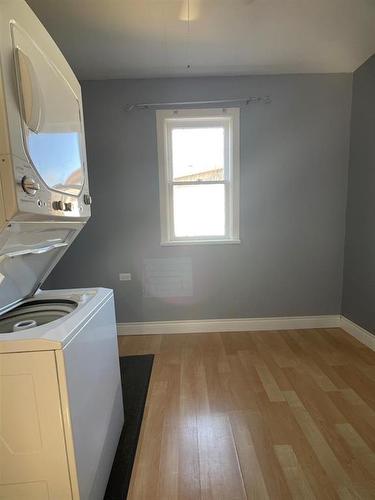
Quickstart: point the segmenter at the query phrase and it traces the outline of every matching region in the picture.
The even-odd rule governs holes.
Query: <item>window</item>
[[[157,120],[161,217],[161,243],[167,245],[193,243],[239,243],[239,107],[225,109],[209,109],[161,110],[156,112]]]

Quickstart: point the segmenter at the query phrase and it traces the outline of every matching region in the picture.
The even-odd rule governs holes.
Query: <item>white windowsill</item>
[[[162,246],[180,246],[187,245],[185,246],[196,245],[204,245],[227,244],[240,244],[242,240],[238,239],[230,239],[212,240],[208,239],[208,240],[201,239],[203,240],[177,240],[163,241],[159,244]]]

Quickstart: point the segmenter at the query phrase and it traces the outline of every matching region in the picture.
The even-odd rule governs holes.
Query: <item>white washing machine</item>
[[[113,297],[112,290],[99,288],[82,290],[41,291],[0,317],[0,387],[1,414],[0,453],[0,497],[8,500],[103,499],[104,494],[123,423],[123,412]]]
[[[91,200],[88,186],[81,93],[80,86],[71,69],[47,32],[23,0],[0,0],[0,316],[0,497],[9,500],[21,499],[54,500],[62,499],[99,500],[103,497],[123,423],[123,411],[113,296],[113,291],[101,288],[76,290],[41,291],[40,286],[89,219]]]

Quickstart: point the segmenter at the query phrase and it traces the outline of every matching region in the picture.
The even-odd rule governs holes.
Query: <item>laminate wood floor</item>
[[[375,353],[339,329],[315,330],[119,337],[120,355],[156,353],[128,500],[208,499],[213,500],[260,499],[375,499]]]

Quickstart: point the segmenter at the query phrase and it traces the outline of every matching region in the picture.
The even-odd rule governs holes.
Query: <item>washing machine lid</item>
[[[22,300],[33,295],[41,285],[60,259],[82,228],[83,223],[53,223],[13,223],[0,235],[0,315]]]

